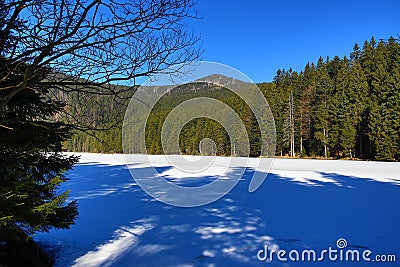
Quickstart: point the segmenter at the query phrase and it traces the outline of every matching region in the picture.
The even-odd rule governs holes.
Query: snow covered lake
[[[70,180],[62,186],[62,190],[71,189],[70,198],[78,201],[80,216],[70,230],[53,230],[48,233],[39,233],[33,238],[56,258],[56,266],[353,266],[398,266],[400,259],[400,163],[288,159],[274,159],[270,173],[257,191],[249,194],[248,189],[253,172],[252,164],[245,166],[243,177],[232,191],[217,201],[204,206],[193,208],[174,207],[160,202],[147,195],[137,184],[130,174],[123,155],[81,154],[81,160],[68,174]],[[170,181],[176,180],[178,184],[190,186],[201,184],[212,178],[212,172],[206,176],[187,180],[183,177],[174,177],[174,170],[164,162],[163,156],[149,156]],[[360,260],[349,262],[343,255],[350,250],[359,252]],[[304,250],[316,251],[316,262],[301,259]],[[336,250],[337,259],[331,259],[321,252],[330,248]],[[265,248],[278,251],[270,258],[265,258]],[[375,262],[379,259],[387,259],[394,254],[397,262]],[[362,252],[371,251],[367,258],[362,258]],[[279,250],[288,252],[277,259]],[[227,160],[217,156],[216,162]],[[132,168],[141,168],[140,162]],[[346,243],[339,246],[338,239]]]

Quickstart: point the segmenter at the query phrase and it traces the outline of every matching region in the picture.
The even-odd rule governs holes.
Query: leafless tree
[[[0,56],[4,63],[0,67],[0,84],[3,84],[23,63],[26,67],[19,83],[0,87],[0,110],[21,90],[44,87],[56,89],[64,93],[78,92],[97,96],[101,95],[119,97],[131,87],[117,85],[136,85],[136,79],[150,75],[172,65],[198,59],[201,53],[199,39],[186,28],[188,19],[197,18],[197,14],[193,9],[194,4],[192,0],[28,0],[0,0]],[[44,68],[47,72],[45,79],[36,79],[42,77]]]

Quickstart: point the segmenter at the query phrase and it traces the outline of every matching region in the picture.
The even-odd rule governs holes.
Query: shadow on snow
[[[257,251],[268,245],[269,249],[314,249],[318,251],[331,247],[336,249],[336,240],[343,237],[347,240],[349,248],[369,249],[376,253],[396,254],[400,245],[400,232],[397,228],[400,224],[400,187],[395,183],[386,183],[364,178],[339,175],[334,173],[318,173],[325,179],[316,180],[310,179],[308,184],[271,173],[261,187],[255,193],[247,193],[253,170],[247,167],[244,176],[233,190],[216,202],[197,208],[178,208],[161,203],[146,195],[131,177],[126,165],[110,165],[94,163],[80,163],[67,175],[71,178],[61,189],[71,189],[70,199],[78,200],[80,216],[70,230],[53,230],[48,233],[40,233],[34,238],[56,256],[56,266],[108,266],[112,265],[127,266],[218,266],[310,266],[310,263],[282,263],[276,260],[271,263],[261,262],[256,257]],[[214,177],[205,177],[205,179],[169,180],[183,186],[198,186],[212,181]],[[344,266],[339,262],[311,263],[320,266]],[[163,172],[172,167],[167,166],[158,168],[158,172]],[[387,262],[384,266],[394,266]],[[243,171],[239,168],[231,171]]]

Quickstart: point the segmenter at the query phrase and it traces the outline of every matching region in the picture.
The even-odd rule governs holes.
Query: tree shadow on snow
[[[232,191],[217,201],[197,208],[180,208],[161,203],[148,196],[134,181],[125,165],[112,165],[93,163],[79,163],[68,175],[71,180],[64,184],[62,190],[71,189],[70,198],[78,201],[80,215],[74,226],[69,230],[53,230],[46,234],[38,234],[35,238],[47,247],[57,247],[56,266],[70,265],[81,266],[96,261],[96,266],[108,265],[129,266],[175,266],[179,265],[198,266],[266,266],[291,266],[295,263],[281,263],[276,260],[271,263],[260,262],[257,258],[257,252],[266,245],[271,249],[310,249],[321,250],[329,247],[336,248],[336,240],[343,237],[347,240],[349,248],[369,249],[376,253],[397,253],[400,245],[400,209],[398,205],[400,197],[398,184],[323,172],[317,173],[321,179],[298,180],[270,173],[260,188],[253,193],[248,193],[248,187],[254,171],[251,167],[245,169],[243,177]],[[213,181],[214,177],[201,177],[186,180],[169,178],[169,181],[182,186],[198,186]],[[344,266],[338,262],[311,263],[320,266]],[[231,175],[243,172],[242,168],[231,169]],[[172,167],[164,166],[157,169],[162,174]],[[310,266],[310,263],[296,263],[295,265]],[[385,266],[393,266],[386,262]]]

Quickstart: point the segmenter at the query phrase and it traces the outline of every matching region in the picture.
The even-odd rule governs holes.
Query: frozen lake
[[[147,195],[132,178],[122,155],[81,154],[81,160],[68,175],[71,180],[64,184],[61,189],[71,189],[70,198],[78,201],[80,216],[70,230],[54,230],[36,235],[35,239],[56,257],[56,266],[300,266],[388,266],[398,266],[400,259],[400,163],[287,159],[274,159],[270,173],[259,189],[251,194],[247,191],[254,171],[251,164],[257,159],[250,159],[249,164],[239,168],[245,168],[243,177],[232,191],[215,202],[197,208],[183,208],[171,206],[160,202]],[[197,186],[212,180],[213,168],[206,175],[184,179],[160,156],[149,156],[168,180],[183,186]],[[340,260],[340,253],[346,254],[348,250],[358,251],[360,256],[367,250],[372,253],[358,262],[347,262],[344,255]],[[310,262],[302,258],[305,249],[316,251],[316,261],[320,258],[322,262]],[[273,253],[272,258],[265,259],[265,249],[282,251],[280,260]],[[395,254],[397,262],[373,263],[367,262],[389,257]],[[331,259],[322,250],[337,249],[337,260]],[[343,238],[347,244],[343,247],[338,247],[337,240]],[[223,157],[216,157],[215,162],[228,160]],[[143,168],[138,161],[132,168]]]

